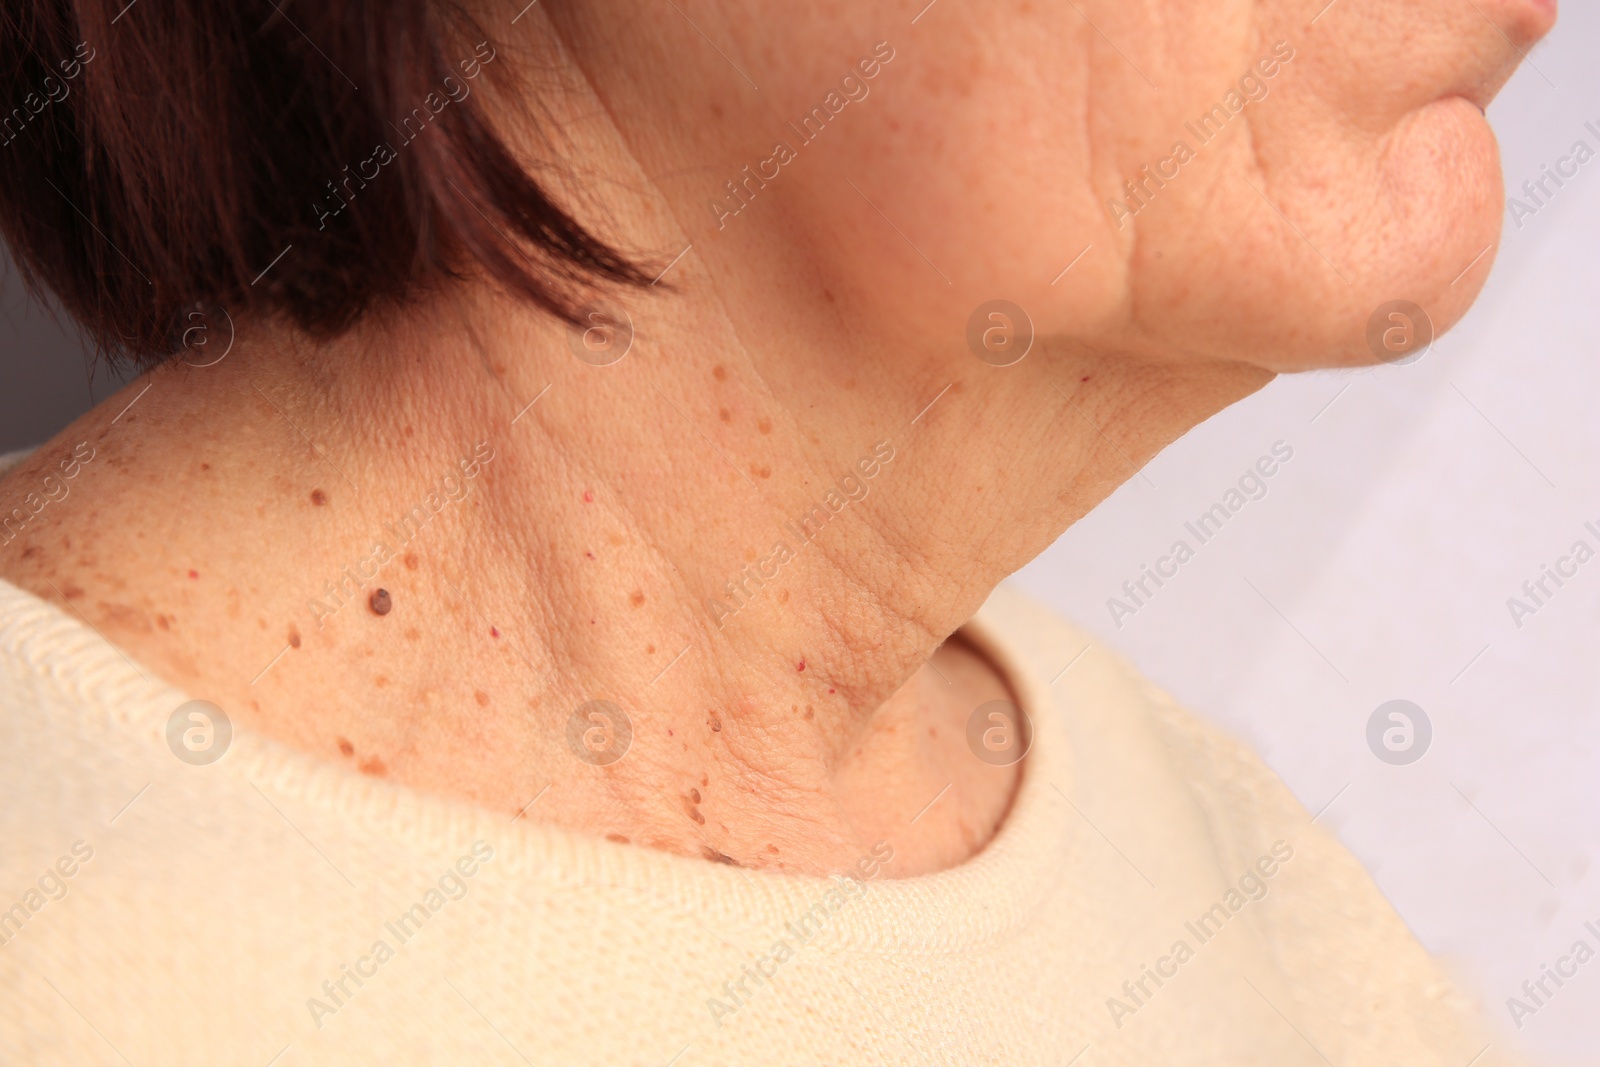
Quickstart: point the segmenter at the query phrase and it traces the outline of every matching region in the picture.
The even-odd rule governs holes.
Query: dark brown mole
[[[720,732],[722,725],[719,718],[714,714],[709,716],[708,722],[713,732]]]
[[[386,775],[387,768],[381,759],[375,756],[362,761],[357,767],[362,773],[380,777]]]
[[[310,498],[313,505],[322,506],[327,503],[327,497],[325,493],[322,489],[318,488],[312,491]]]
[[[291,625],[288,632],[288,643],[293,648],[299,648],[302,644],[302,639],[300,634],[295,626]]]
[[[353,744],[346,738],[341,737],[337,739],[337,746],[342,756],[349,757],[353,755],[354,751]]]
[[[715,862],[735,866],[740,866],[733,858],[709,846],[702,846],[702,854],[705,859]]]
[[[388,615],[393,605],[391,594],[386,589],[378,588],[369,599],[369,605],[373,613],[380,616]]]

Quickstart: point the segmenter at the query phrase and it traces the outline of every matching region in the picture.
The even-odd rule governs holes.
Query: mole
[[[378,588],[369,599],[369,605],[373,613],[380,616],[388,615],[392,608],[392,596],[385,588]]]
[[[738,863],[731,857],[709,846],[702,846],[702,853],[703,857],[714,862],[730,865],[738,866]]]
[[[327,502],[327,497],[325,493],[322,489],[318,488],[311,492],[310,497],[312,504],[318,506],[324,506]]]

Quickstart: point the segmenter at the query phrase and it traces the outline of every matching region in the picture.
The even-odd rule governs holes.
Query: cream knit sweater
[[[854,882],[754,872],[573,834],[395,786],[237,729],[222,759],[199,767],[176,759],[165,731],[184,697],[55,607],[0,581],[0,1057],[5,1064],[249,1065],[348,1064],[734,1065],[843,1064],[1478,1066],[1506,1063],[1468,1020],[1471,1015],[1359,866],[1249,753],[1184,712],[1107,651],[1012,591],[998,591],[966,631],[1009,677],[1037,733],[1012,811],[991,845],[960,868],[900,881],[879,878],[869,855]]]

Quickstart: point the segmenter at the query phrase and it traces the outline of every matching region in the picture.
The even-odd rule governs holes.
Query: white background
[[[1518,630],[1505,601],[1569,547],[1600,514],[1600,370],[1594,358],[1600,333],[1600,160],[1593,161],[1520,229],[1510,221],[1486,292],[1468,318],[1415,365],[1285,378],[1193,431],[1073,529],[1013,581],[1106,639],[1184,703],[1250,741],[1309,809],[1359,856],[1421,941],[1456,967],[1504,1038],[1546,1063],[1600,1063],[1600,959],[1591,962],[1517,1032],[1504,1001],[1582,936],[1585,919],[1600,925],[1600,874],[1593,870],[1600,824],[1600,559],[1591,562]],[[1560,25],[1489,111],[1502,143],[1508,188],[1514,190],[1583,139],[1600,149],[1584,121],[1600,122],[1600,12],[1569,0]],[[0,451],[41,442],[91,403],[79,339],[24,299],[11,275],[0,302]],[[1115,627],[1104,601],[1159,556],[1277,440],[1295,449],[1262,500],[1250,503],[1132,618]],[[1436,731],[1427,755],[1409,767],[1386,766],[1366,748],[1366,721],[1378,704],[1397,697],[1418,703]],[[102,398],[117,384],[101,371],[92,388]]]
[[[1600,159],[1594,160],[1519,228],[1507,213],[1504,240],[1485,293],[1468,317],[1414,365],[1285,377],[1188,434],[1012,581],[1100,636],[1181,701],[1252,743],[1311,812],[1355,852],[1423,943],[1446,960],[1510,1045],[1543,1063],[1600,1063],[1600,957],[1590,962],[1517,1031],[1504,1001],[1581,938],[1600,951],[1584,920],[1600,925],[1600,782],[1600,557],[1592,561],[1517,628],[1505,601],[1581,538],[1600,551],[1584,520],[1600,525]],[[1600,128],[1600,12],[1568,1],[1556,33],[1539,47],[1488,113],[1501,139],[1508,194],[1583,139],[1600,151],[1586,120]],[[1295,449],[1260,500],[1249,503],[1133,616],[1117,627],[1105,601],[1188,533],[1185,529],[1280,439]],[[1423,759],[1406,767],[1383,764],[1366,746],[1366,721],[1381,702],[1411,699],[1429,715],[1435,735]]]

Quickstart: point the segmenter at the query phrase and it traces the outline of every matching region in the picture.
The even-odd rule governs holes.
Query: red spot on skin
[[[651,644],[647,646],[646,651],[647,655],[652,654],[656,651],[655,645]]]
[[[191,569],[188,573],[189,578],[193,580],[199,578],[199,573],[197,570]]]
[[[674,736],[674,731],[669,728],[667,731],[668,736],[670,737]]]
[[[646,598],[642,591],[637,590],[630,594],[630,604],[634,607],[638,607],[644,603]]]
[[[594,500],[593,492],[589,491],[585,491],[583,494],[583,501],[586,503],[592,503]]]
[[[828,691],[831,694],[836,692],[835,688],[831,687],[830,687]]]
[[[413,553],[408,553],[403,557],[403,562],[407,569],[414,570],[418,568],[418,557]]]
[[[1082,382],[1088,382],[1092,376],[1086,375],[1079,380]]]
[[[771,477],[771,467],[764,465],[752,465],[750,469],[753,474],[762,479],[767,479]]]
[[[327,497],[324,491],[319,488],[313,490],[310,496],[311,502],[317,506],[324,506],[327,502]]]
[[[500,633],[497,628],[492,626],[490,631],[491,637],[496,638],[500,638]]]
[[[797,665],[797,672],[803,672],[806,668],[806,664],[802,659]]]
[[[586,551],[585,553],[586,557],[592,560],[596,558],[592,551]]]
[[[722,365],[717,365],[712,369],[713,377],[718,381],[723,381],[727,378],[727,373],[725,369]]]
[[[773,844],[767,844],[767,852],[774,854],[778,854],[779,850],[777,846]]]
[[[489,695],[485,692],[480,690],[475,692],[474,697],[479,706],[487,706],[490,701]]]
[[[338,748],[342,756],[349,757],[353,755],[354,749],[352,743],[348,740],[342,737],[337,739]]]
[[[301,647],[302,639],[297,629],[293,626],[290,626],[288,634],[288,642],[291,647],[296,648]]]
[[[387,768],[381,759],[375,756],[362,761],[358,767],[361,773],[379,777],[386,775]]]
[[[384,676],[378,676],[374,683],[376,688],[386,688],[389,684],[389,680]]]

